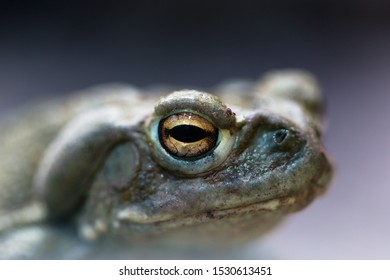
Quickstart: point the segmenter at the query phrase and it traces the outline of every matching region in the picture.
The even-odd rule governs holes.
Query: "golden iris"
[[[218,129],[208,120],[198,115],[186,112],[174,114],[162,120],[159,125],[159,136],[161,144],[167,152],[177,157],[189,159],[201,157],[209,152],[216,146],[218,138]]]

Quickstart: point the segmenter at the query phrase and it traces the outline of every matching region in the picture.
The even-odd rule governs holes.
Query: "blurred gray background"
[[[38,1],[14,1],[10,3],[0,3],[0,111],[4,112],[21,105],[57,95],[65,95],[72,91],[100,83],[122,81],[142,87],[155,84],[175,84],[188,87],[206,88],[229,78],[243,78],[256,79],[266,70],[278,68],[302,68],[310,70],[320,79],[327,99],[328,127],[325,142],[337,164],[337,175],[329,193],[300,213],[292,215],[288,221],[274,232],[249,246],[254,256],[282,259],[390,259],[390,28],[390,1],[334,1],[328,0],[308,1],[221,1],[153,1],[68,1],[64,4]]]

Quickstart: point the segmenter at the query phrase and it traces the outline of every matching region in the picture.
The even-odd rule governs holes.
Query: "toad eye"
[[[207,93],[189,90],[184,90],[171,93],[162,99],[155,107],[154,113],[145,125],[147,135],[151,145],[153,158],[159,165],[179,176],[200,176],[213,170],[220,166],[228,158],[232,151],[236,140],[237,131],[235,114],[217,97]]]
[[[217,128],[209,121],[202,117],[191,113],[184,112],[182,113],[172,115],[162,120],[159,125],[159,140],[163,148],[170,154],[179,158],[190,159],[195,159],[205,155],[216,147],[219,133]]]

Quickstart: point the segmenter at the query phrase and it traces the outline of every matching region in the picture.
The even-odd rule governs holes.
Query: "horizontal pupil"
[[[181,142],[188,143],[196,142],[205,138],[207,135],[206,131],[196,126],[190,125],[180,125],[176,126],[170,130],[169,131],[169,135],[175,139]]]

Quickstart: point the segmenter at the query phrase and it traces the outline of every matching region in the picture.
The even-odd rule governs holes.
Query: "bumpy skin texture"
[[[112,85],[93,88],[66,100],[47,103],[19,111],[5,118],[1,124],[0,152],[0,258],[106,258],[127,257],[126,253],[135,245],[156,244],[168,244],[174,246],[225,246],[244,242],[259,236],[281,221],[286,214],[302,209],[326,190],[332,175],[332,167],[321,143],[322,96],[314,78],[305,71],[272,71],[257,82],[234,81],[225,83],[211,90],[212,94],[191,90],[183,90],[170,93],[163,89],[157,90],[162,97],[124,85]],[[162,143],[161,122],[175,114],[197,115],[217,129],[216,144],[207,151],[190,158],[184,158],[175,150],[170,152]],[[179,129],[179,140],[188,139],[180,133],[196,133]],[[184,140],[196,143],[188,149],[201,149],[195,140]],[[208,136],[207,132],[199,135],[199,139]],[[176,141],[173,135],[168,141]]]

